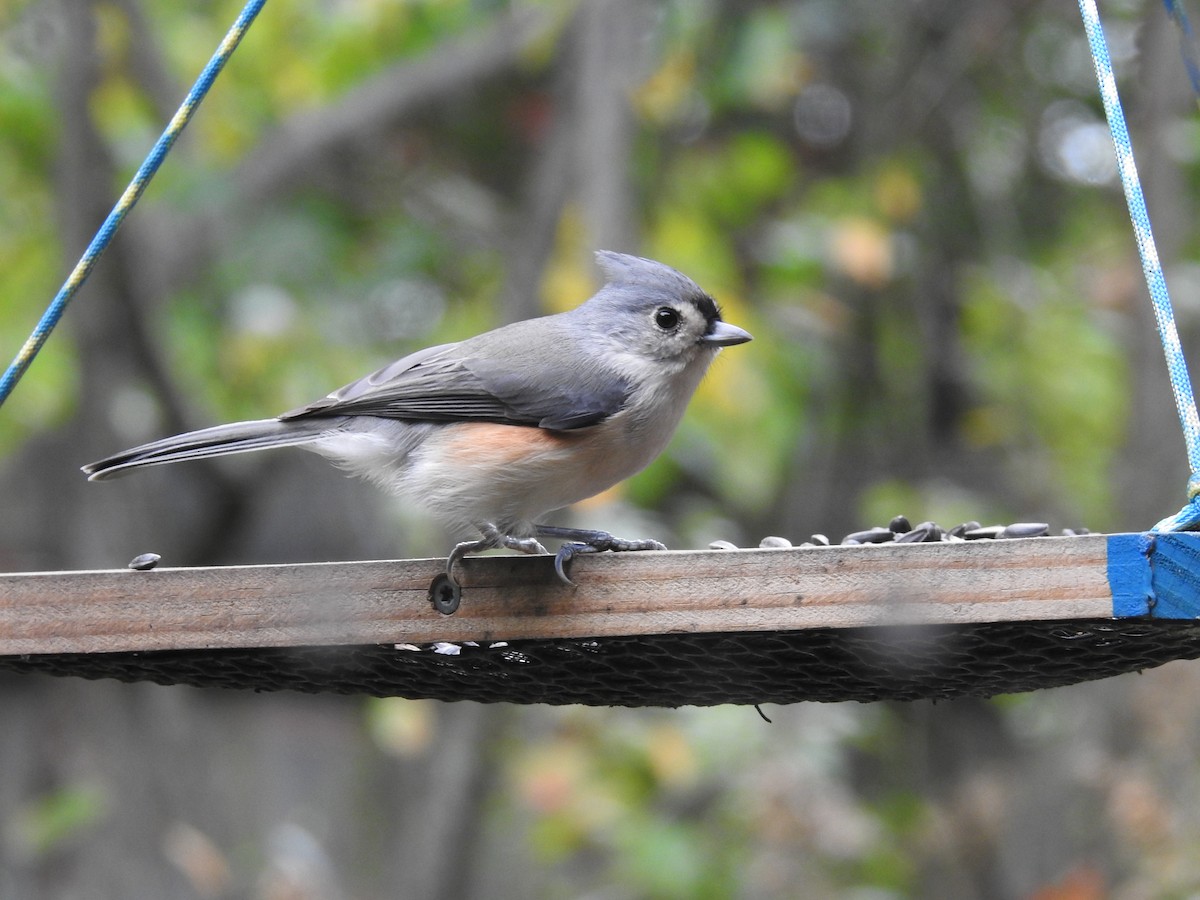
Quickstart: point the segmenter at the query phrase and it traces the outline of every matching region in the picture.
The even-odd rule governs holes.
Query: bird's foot
[[[533,537],[521,538],[503,533],[491,523],[485,523],[479,527],[482,539],[458,543],[448,557],[445,571],[436,577],[430,587],[430,600],[436,610],[448,615],[456,611],[461,599],[461,585],[454,575],[454,565],[467,555],[499,548],[509,549],[531,554],[546,554],[546,548]]]
[[[568,563],[577,555],[609,551],[616,552],[651,550],[666,550],[667,546],[657,540],[629,540],[618,538],[607,532],[545,525],[536,525],[536,534],[540,537],[548,537],[565,539],[555,556],[555,570],[558,576],[565,584],[575,586],[565,571]]]
[[[466,555],[494,549],[503,548],[530,554],[547,554],[546,548],[533,537],[521,538],[503,533],[489,522],[478,527],[483,537],[479,540],[464,542],[457,544],[447,559],[446,573],[453,581],[453,566]]]

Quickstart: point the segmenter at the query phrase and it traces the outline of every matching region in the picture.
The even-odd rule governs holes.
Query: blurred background
[[[757,340],[720,358],[668,452],[646,472],[572,513],[579,524],[662,538],[677,548],[845,533],[905,514],[913,521],[1037,521],[1109,531],[1143,530],[1182,505],[1187,464],[1076,7],[1042,0],[489,2],[485,0],[272,0],[0,419],[0,571],[119,567],[146,550],[174,566],[444,555],[451,538],[313,456],[286,452],[155,470],[114,484],[87,485],[78,465],[155,436],[296,407],[413,349],[583,301],[595,287],[594,248],[626,250],[657,258],[695,277]],[[494,706],[222,691],[0,675],[0,898],[590,898],[1178,898],[1200,896],[1200,664],[1179,662],[1143,674],[994,701],[770,707],[771,726],[748,708],[641,710]],[[0,356],[10,360],[241,7],[235,0],[6,0],[0,9]],[[1186,350],[1198,346],[1200,119],[1161,3],[1106,2],[1105,22]]]

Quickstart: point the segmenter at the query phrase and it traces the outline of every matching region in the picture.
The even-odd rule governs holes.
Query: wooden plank
[[[449,618],[433,611],[428,601],[429,583],[445,564],[440,559],[178,569],[55,572],[0,575],[0,655],[510,639],[766,630],[1111,617],[1112,597],[1106,573],[1106,536],[1083,537],[802,549],[604,554],[574,560],[575,590],[557,582],[549,557],[502,556],[466,559],[460,573],[464,588],[461,610]]]

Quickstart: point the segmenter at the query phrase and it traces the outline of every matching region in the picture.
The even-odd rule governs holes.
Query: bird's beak
[[[752,336],[742,328],[722,321],[715,321],[709,333],[702,337],[700,342],[706,345],[720,347],[742,344],[752,340]]]

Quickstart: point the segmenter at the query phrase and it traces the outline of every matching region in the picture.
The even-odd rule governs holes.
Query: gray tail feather
[[[267,419],[221,425],[162,439],[130,449],[81,467],[90,481],[104,480],[125,474],[135,468],[307,443],[336,428],[336,423],[326,419],[287,421]]]

